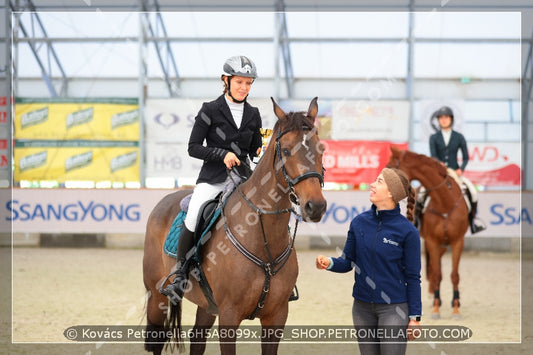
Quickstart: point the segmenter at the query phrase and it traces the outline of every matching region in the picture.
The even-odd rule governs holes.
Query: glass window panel
[[[138,77],[139,73],[138,58],[138,45],[135,43],[56,43],[54,47],[61,61],[61,64],[68,77]],[[40,70],[30,50],[28,45],[20,45],[20,63],[18,69],[18,73],[20,77],[35,76],[41,76]],[[46,58],[46,48],[42,47],[40,52],[44,53],[39,58]],[[59,71],[53,70],[54,75],[60,75]]]
[[[358,43],[330,43],[326,44],[316,43],[293,43],[291,47],[294,73],[295,77],[322,77],[345,78],[355,77],[360,78],[378,78],[406,76],[406,44],[402,42],[396,43]]]
[[[197,37],[216,37],[272,37],[274,31],[273,14],[268,12],[174,12],[170,13],[163,13],[164,22],[169,36]]]
[[[479,78],[520,78],[520,44],[483,44],[461,43],[416,43],[414,53],[415,77],[433,77],[440,78],[453,77],[458,78],[462,77]]]
[[[414,35],[417,37],[431,38],[520,38],[521,30],[521,16],[519,12],[441,12],[435,11],[431,12],[417,13],[415,19]]]
[[[208,43],[204,42],[197,42],[195,43],[172,43],[172,49],[175,56],[179,72],[181,77],[220,77],[225,60],[230,57],[236,55],[243,55],[247,56],[256,64],[259,77],[272,77],[274,74],[274,64],[273,43],[246,43],[212,42]],[[150,69],[160,66],[154,53],[150,59]]]
[[[111,38],[115,37],[138,36],[139,29],[138,22],[138,13],[134,12],[107,12],[97,11],[92,13],[82,12],[40,12],[38,14],[49,37],[66,37],[70,38],[99,37],[107,37]],[[22,13],[20,19],[28,31],[31,31],[32,25],[32,19],[30,13]],[[37,24],[33,18],[34,24],[32,28],[39,29]],[[39,30],[38,37],[42,35]]]
[[[373,38],[386,37],[393,38],[406,37],[408,28],[408,14],[400,12],[385,12],[381,13],[365,12],[290,12],[286,14],[288,26],[288,32],[291,37],[314,37],[318,38],[322,37],[357,38]]]

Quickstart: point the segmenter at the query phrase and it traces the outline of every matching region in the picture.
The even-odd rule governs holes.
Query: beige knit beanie
[[[382,174],[385,181],[392,196],[393,202],[397,203],[408,196],[408,190],[404,186],[400,177],[399,174],[406,175],[402,171],[395,169],[387,168],[382,169]]]

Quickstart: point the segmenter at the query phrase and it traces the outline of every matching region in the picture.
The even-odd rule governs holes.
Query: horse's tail
[[[181,322],[182,314],[182,304],[181,300],[176,302],[174,299],[169,301],[168,315],[165,321],[164,328],[171,332],[171,337],[170,341],[179,347],[180,353],[183,349],[182,350],[183,343],[181,337],[182,326]]]

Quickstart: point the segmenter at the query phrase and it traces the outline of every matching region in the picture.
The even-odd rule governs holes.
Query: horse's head
[[[317,134],[317,129],[314,123],[318,110],[316,96],[311,102],[307,112],[293,112],[285,113],[272,98],[274,110],[278,120],[273,130],[273,138],[275,146],[275,153],[274,166],[278,183],[288,190],[292,201],[300,204],[302,216],[305,221],[319,222],[326,210],[327,203],[322,193],[324,174],[322,159],[324,148]]]
[[[405,151],[399,149],[398,147],[394,146],[390,146],[391,154],[389,158],[389,161],[386,166],[388,168],[395,168],[403,170],[402,167],[403,163],[402,159],[404,154],[405,154]]]

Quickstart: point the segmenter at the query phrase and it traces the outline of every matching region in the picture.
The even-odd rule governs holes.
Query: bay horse
[[[218,316],[221,354],[234,354],[236,350],[236,332],[225,332],[226,336],[222,337],[222,329],[237,329],[244,319],[260,318],[261,328],[272,330],[260,333],[262,354],[276,354],[282,334],[272,329],[283,330],[288,316],[288,302],[295,285],[298,273],[297,257],[294,251],[294,235],[290,234],[289,217],[300,209],[298,217],[306,221],[319,222],[326,210],[327,204],[322,192],[324,170],[322,163],[323,146],[320,142],[314,122],[318,111],[317,97],[311,101],[307,112],[284,112],[273,99],[274,112],[278,119],[273,129],[273,135],[263,155],[248,180],[239,185],[229,196],[222,208],[221,216],[211,229],[209,239],[198,252],[206,279],[211,288],[216,307],[214,312],[201,288],[197,278],[191,276],[184,297],[197,305],[195,324],[190,337],[190,354],[203,354],[205,350],[206,331],[210,329]],[[159,355],[169,339],[166,330],[172,330],[173,344],[182,348],[184,343],[180,339],[182,301],[169,300],[158,291],[172,280],[164,279],[176,265],[176,259],[166,255],[163,250],[165,239],[174,220],[180,211],[180,201],[192,191],[181,190],[165,196],[154,208],[147,221],[143,263],[143,277],[147,295],[146,313],[147,319],[145,349]],[[161,338],[150,334],[164,334]]]
[[[442,255],[446,252],[448,244],[451,248],[452,260],[451,280],[453,285],[452,314],[455,318],[460,318],[459,283],[460,279],[459,272],[459,264],[464,245],[464,236],[469,226],[467,205],[460,187],[452,177],[448,175],[447,168],[436,159],[406,150],[402,150],[391,145],[391,154],[387,167],[395,167],[404,171],[408,176],[410,180],[417,180],[425,187],[427,195],[431,197],[425,212],[421,216],[420,233],[424,241],[426,256],[426,274],[429,284],[429,292],[434,294],[432,318],[440,319],[440,307],[442,303],[440,297],[440,284],[442,280],[441,263]]]

